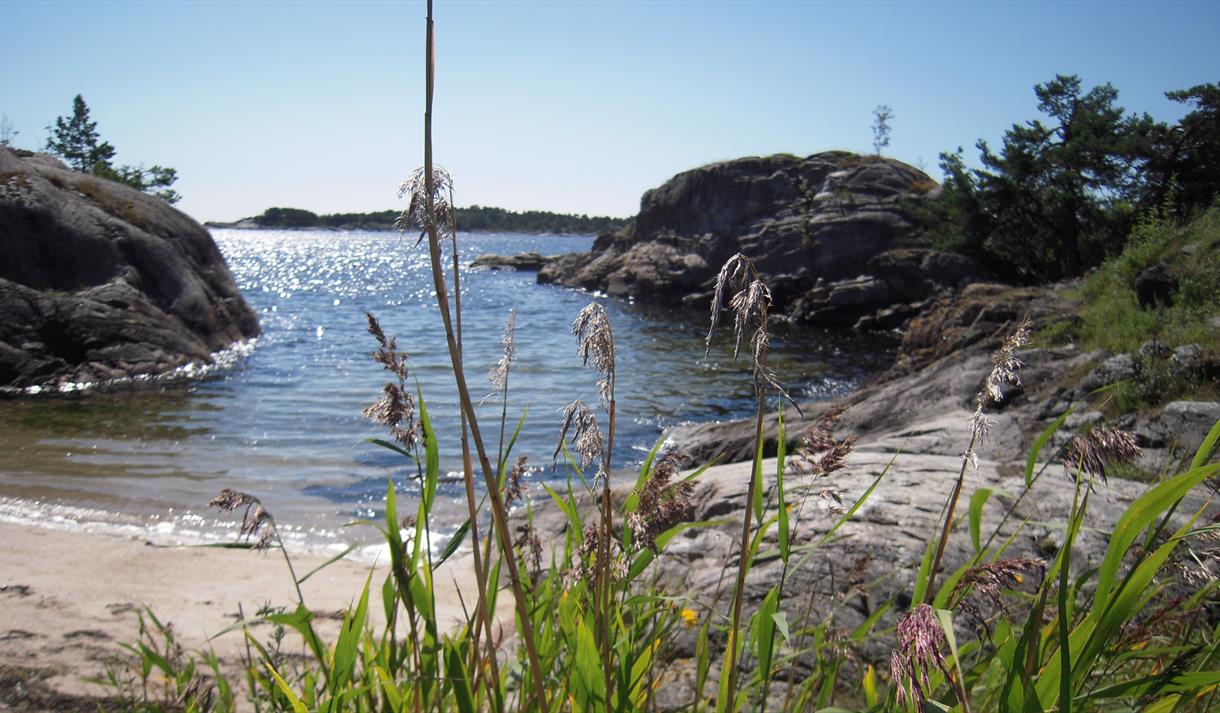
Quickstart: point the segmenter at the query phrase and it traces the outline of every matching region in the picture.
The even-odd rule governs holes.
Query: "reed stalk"
[[[468,509],[473,556],[473,562],[478,590],[474,624],[472,628],[471,663],[479,680],[483,677],[483,667],[478,665],[480,642],[480,625],[485,629],[488,661],[494,690],[498,689],[499,665],[495,650],[492,620],[487,604],[487,569],[479,546],[480,540],[478,518],[479,505],[474,487],[474,474],[469,442],[469,428],[464,410],[460,415],[460,439],[463,468],[463,478]],[[457,230],[456,215],[450,182],[450,195],[448,203],[450,213],[449,224],[452,240],[452,270],[454,289],[455,327],[459,362],[463,363],[462,297],[459,255],[457,245]]]
[[[529,608],[520,580],[505,508],[495,473],[490,464],[478,424],[477,417],[462,368],[461,355],[457,342],[441,262],[439,240],[435,217],[432,140],[432,114],[435,74],[435,36],[432,0],[428,0],[426,24],[426,96],[424,130],[424,166],[428,245],[435,290],[462,411],[466,417],[483,472],[500,550],[507,564],[517,615],[520,634],[527,653],[533,687],[533,696],[541,711],[548,711],[540,661],[535,644]]]
[[[728,676],[727,691],[727,710],[735,711],[734,698],[736,689],[737,651],[746,576],[749,564],[752,515],[758,480],[754,475],[761,467],[761,461],[764,417],[765,411],[765,385],[756,384],[757,398],[755,421],[755,454],[745,502],[742,529],[739,564],[734,591],[731,625],[725,657],[724,675]]]

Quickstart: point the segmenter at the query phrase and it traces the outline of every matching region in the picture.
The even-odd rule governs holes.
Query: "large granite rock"
[[[541,268],[537,279],[655,302],[684,302],[706,306],[714,277],[725,260],[737,251],[748,255],[773,289],[774,312],[806,324],[859,326],[866,328],[892,328],[916,311],[902,307],[989,276],[972,258],[932,251],[911,213],[911,205],[939,189],[925,173],[898,161],[829,151],[804,158],[789,155],[743,158],[687,171],[643,195],[639,214],[624,228],[598,237],[589,253],[560,256]]]
[[[260,332],[256,314],[244,300],[211,236],[189,217],[157,198],[114,182],[72,171],[51,156],[15,152],[0,146],[0,363],[0,387],[19,388],[102,382],[164,373],[181,367],[211,362],[213,353]]]

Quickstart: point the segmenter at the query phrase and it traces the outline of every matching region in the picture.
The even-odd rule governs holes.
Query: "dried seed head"
[[[510,313],[505,325],[502,339],[503,353],[497,365],[490,371],[489,378],[494,393],[504,394],[507,390],[509,371],[516,357],[515,335],[517,311],[513,309]]]
[[[581,468],[586,469],[595,461],[600,462],[604,458],[605,444],[594,413],[583,401],[578,400],[569,404],[564,410],[560,436],[553,457],[556,462],[570,430],[573,433],[569,442],[578,455]],[[602,474],[599,469],[598,477]]]
[[[531,573],[536,574],[540,571],[541,567],[542,546],[538,534],[531,521],[526,520],[516,526],[516,536],[513,543],[522,556],[522,560],[527,566]]]
[[[361,413],[373,423],[389,428],[392,437],[405,448],[410,450],[418,444],[420,429],[415,417],[414,397],[406,387],[409,374],[406,353],[398,351],[395,338],[387,338],[375,315],[367,313],[369,333],[378,341],[378,350],[372,353],[373,360],[396,376],[396,380],[386,383],[378,400],[367,406]]]
[[[410,230],[419,230],[421,241],[430,228],[425,171],[421,166],[405,181],[399,186],[399,197],[410,195],[409,207],[395,220],[394,227],[404,233]],[[456,214],[452,203],[453,187],[452,177],[447,170],[439,166],[433,166],[432,204],[435,226],[438,236],[447,237],[456,243]]]
[[[852,435],[840,440],[835,440],[830,433],[816,422],[803,438],[788,467],[795,472],[809,473],[815,477],[824,477],[845,467],[845,460],[852,451],[859,436]]]
[[[940,649],[946,640],[945,634],[931,606],[921,603],[901,617],[897,625],[897,646],[891,653],[891,673],[895,686],[898,705],[902,706],[909,699],[921,713],[926,710],[926,693],[930,688],[929,671],[934,667],[943,668],[945,661]]]
[[[1106,464],[1133,463],[1142,453],[1134,434],[1116,428],[1092,427],[1084,436],[1076,434],[1066,446],[1062,462],[1068,476],[1072,478],[1077,469],[1106,481]]]
[[[507,474],[504,493],[504,501],[506,507],[522,499],[528,485],[523,480],[530,472],[526,456],[520,456],[511,471]]]
[[[1038,559],[1026,557],[1013,557],[984,564],[968,569],[954,588],[951,599],[959,599],[971,593],[975,593],[987,599],[998,609],[1003,609],[1002,593],[1016,588],[1023,580],[1023,573],[1042,567],[1044,562]]]
[[[586,366],[592,365],[593,369],[602,377],[598,383],[599,395],[606,405],[613,399],[615,371],[615,353],[612,333],[607,313],[601,304],[594,302],[583,308],[572,324],[571,330],[578,342],[578,353]]]
[[[1000,402],[1003,398],[1003,384],[1020,385],[1020,380],[1016,371],[1023,365],[1015,356],[1016,351],[1028,341],[1030,328],[1029,318],[1023,318],[1015,330],[992,356],[993,366],[976,397],[976,408],[971,419],[972,444],[962,456],[977,469],[979,463],[973,445],[984,440],[994,421],[983,413],[987,406]]]
[[[576,553],[576,562],[573,567],[566,571],[563,578],[566,586],[570,586],[581,580],[590,588],[594,586],[597,570],[597,559],[600,553],[604,552],[608,553],[609,562],[606,571],[612,579],[623,579],[628,571],[619,540],[607,533],[600,523],[587,525],[583,531],[581,544]]]
[[[705,340],[706,352],[710,353],[711,342],[719,324],[720,314],[725,305],[725,296],[726,290],[734,294],[739,291],[747,284],[750,277],[755,274],[752,262],[741,253],[736,253],[724,264],[715,281],[713,299],[711,305],[711,312],[709,332]]]
[[[715,281],[709,331],[705,340],[706,350],[710,354],[710,347],[719,323],[720,312],[727,306],[734,314],[734,333],[735,337],[734,358],[738,358],[743,340],[750,334],[752,362],[756,388],[760,391],[769,387],[788,401],[792,400],[766,365],[769,343],[767,315],[771,304],[771,295],[769,289],[759,278],[752,261],[738,252],[725,263]],[[733,293],[726,306],[725,297],[726,292]]]
[[[247,539],[256,538],[255,547],[259,549],[266,549],[276,535],[273,517],[263,506],[257,497],[227,488],[222,490],[218,496],[209,502],[209,507],[215,507],[223,511],[230,512],[244,507],[243,521],[239,533],[239,539]]]
[[[675,525],[693,519],[694,507],[691,500],[695,486],[688,480],[673,481],[686,457],[680,454],[668,454],[654,465],[647,480],[637,492],[638,502],[636,510],[628,516],[628,525],[635,534],[636,541],[656,552],[656,537]]]

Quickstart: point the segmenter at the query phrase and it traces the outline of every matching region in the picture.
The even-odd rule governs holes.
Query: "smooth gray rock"
[[[72,171],[52,157],[38,154],[24,156],[0,146],[0,364],[0,386],[12,388],[98,382],[160,374],[186,365],[211,362],[213,353],[259,333],[257,317],[241,295],[212,237],[192,219],[157,198],[120,184]]]

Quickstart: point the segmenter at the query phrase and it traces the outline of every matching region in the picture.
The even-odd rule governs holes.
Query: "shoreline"
[[[137,641],[139,612],[147,605],[163,623],[172,623],[175,636],[187,651],[213,647],[226,668],[240,669],[246,646],[239,630],[216,636],[237,621],[239,609],[249,616],[261,605],[295,607],[296,599],[291,577],[279,552],[212,547],[155,545],[140,538],[64,530],[0,522],[0,616],[0,668],[36,672],[53,691],[72,696],[97,697],[107,692],[88,678],[105,678],[107,663],[127,655],[118,645]],[[313,575],[300,586],[308,607],[319,614],[317,624],[323,640],[333,640],[342,622],[341,612],[354,603],[370,573],[372,598],[389,569],[384,560],[372,565],[342,558]],[[438,621],[456,622],[462,615],[459,591],[475,589],[468,554],[446,562],[436,573]],[[328,560],[322,555],[305,553],[292,556],[297,572],[307,573]],[[511,601],[502,597],[497,616],[506,627],[512,625]],[[375,627],[385,623],[381,606],[369,606],[369,615]]]
[[[359,232],[404,234],[391,225],[379,226],[362,226],[358,225],[342,226],[303,226],[299,227],[279,226],[245,225],[240,222],[228,223],[213,221],[206,221],[201,224],[206,230],[218,229],[242,231],[259,231],[316,232],[332,233],[337,232]],[[536,236],[579,238],[596,238],[596,233],[577,233],[519,230],[460,229],[458,234],[483,235],[495,235],[514,234]]]

